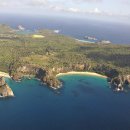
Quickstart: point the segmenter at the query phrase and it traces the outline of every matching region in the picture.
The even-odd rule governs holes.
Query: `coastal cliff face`
[[[13,63],[12,65],[10,65],[9,69],[9,73],[13,80],[19,81],[20,80],[26,75],[31,76],[29,75],[33,75],[37,78],[41,80],[41,82],[42,82],[51,88],[56,89],[60,88],[62,85],[62,84],[56,77],[57,74],[61,73],[65,73],[71,71],[82,71],[89,70],[91,66],[88,64],[77,64],[71,65],[67,67],[61,67],[45,68],[41,68],[40,66],[30,65],[29,64],[27,65],[19,66],[15,67]]]
[[[27,75],[31,76],[29,75],[35,75],[38,71],[38,67],[33,65],[26,65],[20,66],[22,65],[16,66],[13,64],[12,63],[9,67],[9,74],[12,78],[12,79],[17,81],[21,79],[23,76]]]
[[[85,64],[87,63],[83,64],[76,64],[70,65],[66,67],[62,67],[44,68],[40,68],[39,66],[31,65],[28,64],[28,65],[21,66],[17,68],[10,70],[10,76],[15,80],[19,80],[26,75],[33,75],[37,78],[41,80],[42,83],[47,84],[48,87],[55,89],[59,89],[62,85],[62,84],[56,77],[57,74],[61,73],[65,73],[71,71],[92,71],[97,73],[102,74],[108,77],[108,81],[111,85],[114,90],[116,90],[120,91],[124,90],[124,88],[130,84],[130,75],[120,75],[118,71],[107,66],[99,64],[99,65],[93,67],[89,64]],[[13,67],[14,66],[10,67],[13,68]]]
[[[7,85],[2,77],[0,79],[0,97],[13,97],[14,95],[14,94],[11,88]]]
[[[49,69],[40,68],[39,66],[30,65],[26,65],[18,67],[14,72],[14,69],[11,70],[10,68],[10,76],[11,76],[13,80],[18,81],[22,79],[25,75],[30,76],[32,75],[36,77],[35,78],[41,79],[40,80],[41,82],[45,84],[47,84],[48,87],[55,89],[57,89],[61,87],[61,82],[57,79],[55,74]],[[13,68],[12,66],[11,68]]]
[[[117,70],[104,65],[97,65],[93,70],[98,73],[106,75],[108,77],[108,81],[110,84],[112,89],[116,91],[125,91],[123,90],[129,88],[130,82],[130,75],[124,75],[120,74]]]
[[[90,65],[86,64],[77,64],[71,65],[67,67],[60,67],[46,68],[42,68],[39,66],[33,65],[27,64],[29,65],[22,65],[20,64],[19,66],[12,64],[11,64],[9,68],[9,73],[13,80],[17,80],[15,81],[22,80],[20,79],[26,75],[31,76],[29,75],[33,75],[37,78],[41,80],[44,84],[46,84],[50,87],[54,89],[57,89],[61,87],[62,85],[62,84],[56,77],[57,74],[60,73],[65,73],[73,70],[74,71],[81,71],[88,70],[90,69]]]

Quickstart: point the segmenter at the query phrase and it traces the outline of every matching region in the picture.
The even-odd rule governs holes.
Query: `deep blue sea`
[[[116,44],[130,44],[130,25],[121,23],[104,22],[91,20],[87,19],[82,19],[66,17],[54,16],[36,16],[10,15],[5,14],[5,15],[0,14],[0,23],[7,24],[14,28],[17,28],[18,25],[22,25],[28,30],[48,29],[56,30],[60,30],[60,33],[66,35],[76,38],[76,39],[85,40],[84,37],[87,36],[93,36],[97,38],[99,40],[97,41],[104,40],[108,40]]]
[[[5,79],[14,92],[15,96],[14,98],[0,99],[0,130],[130,130],[130,93],[117,93],[112,91],[109,87],[109,85],[106,80],[98,77],[75,75],[61,76],[60,78],[63,82],[63,87],[58,91],[53,91],[49,89],[46,85],[42,86],[39,80],[33,79],[31,80],[27,79],[23,79],[21,83],[18,83],[9,79]],[[42,28],[47,29],[60,30],[60,33],[66,35],[71,36],[77,39],[84,40],[84,36],[93,36],[100,40],[109,40],[114,43],[123,44],[130,44],[130,25],[126,25],[119,23],[102,22],[90,20],[69,18],[53,17],[26,16],[6,15],[0,15],[0,23],[7,24],[16,29],[18,25],[22,25],[28,30],[32,31],[37,30]]]
[[[16,83],[16,82],[9,79],[5,79],[10,86],[14,92],[15,96],[14,98],[0,99],[0,129],[3,130],[130,130],[130,93],[118,93],[114,92],[110,89],[108,84],[106,80],[98,77],[89,76],[73,75],[69,75],[67,76],[63,76],[58,79],[63,80],[63,86],[61,90],[57,91],[53,91],[47,88],[47,86],[42,86],[38,80],[34,79],[31,80],[25,79],[20,83]]]

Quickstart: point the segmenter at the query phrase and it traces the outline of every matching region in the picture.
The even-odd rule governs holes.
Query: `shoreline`
[[[9,74],[4,72],[1,72],[0,70],[0,77],[3,77],[10,78]]]
[[[83,72],[69,71],[71,72],[64,73],[60,73],[56,75],[56,77],[68,75],[83,75],[94,76],[102,78],[106,78],[108,77],[94,72]],[[3,77],[10,78],[9,74],[4,72],[1,72],[0,70],[0,77]],[[28,78],[28,75],[24,76],[26,77],[27,76]],[[33,77],[33,76],[32,75],[32,77]]]
[[[55,76],[58,77],[68,75],[83,75],[90,76],[94,76],[107,79],[107,76],[102,75],[94,72],[80,72],[73,71],[65,73],[60,73]]]
[[[74,39],[76,40],[83,43],[95,43],[97,42],[88,41],[90,40],[86,40]]]

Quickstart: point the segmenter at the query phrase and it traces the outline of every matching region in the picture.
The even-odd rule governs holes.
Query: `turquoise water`
[[[25,79],[20,83],[17,83],[8,79],[6,79],[7,82],[14,91],[15,97],[7,99],[0,99],[0,129],[3,130],[130,130],[130,93],[115,93],[109,89],[109,85],[108,85],[106,80],[98,77],[94,77],[74,75],[69,75],[67,76],[63,76],[59,79],[63,81],[63,88],[59,91],[53,91],[47,88],[47,86],[42,86],[38,80],[34,79],[31,80]]]
[[[25,30],[23,31],[17,31],[17,34],[33,34],[35,32],[30,30]]]

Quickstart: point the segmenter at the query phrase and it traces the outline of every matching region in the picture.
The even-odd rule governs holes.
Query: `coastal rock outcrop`
[[[38,67],[40,66],[30,65],[23,65],[25,66],[21,66],[14,70],[14,69],[11,70],[10,68],[10,76],[11,76],[13,80],[17,81],[21,80],[25,75],[29,76],[32,75],[36,78],[41,80],[40,81],[44,83],[45,85],[46,83],[48,87],[55,89],[57,89],[61,87],[61,82],[56,78],[56,74],[55,74],[49,69],[45,69]]]
[[[110,84],[112,89],[116,91],[123,91],[128,88],[130,87],[128,87],[130,84],[130,75],[123,75],[122,73],[122,75],[118,72],[119,71],[114,68],[111,68],[107,66],[100,64],[98,65],[92,69],[94,70],[94,71],[100,74],[103,74],[107,76],[108,77],[108,81]]]
[[[14,95],[13,91],[12,90],[6,83],[3,77],[0,77],[0,97],[13,97]]]
[[[43,80],[42,78],[43,83],[47,84],[48,86],[54,89],[58,89],[63,85],[61,83],[56,77],[52,76],[45,76],[44,78],[43,76]]]
[[[108,81],[110,84],[113,90],[121,91],[125,90],[123,89],[130,84],[130,75],[120,75],[120,73],[114,68],[112,68],[108,66],[102,65],[104,64],[99,64],[95,66],[91,66],[90,64],[84,63],[78,63],[76,64],[71,64],[67,66],[61,67],[55,67],[51,68],[47,67],[48,68],[42,68],[39,66],[27,64],[28,65],[21,65],[16,68],[12,66],[10,66],[9,72],[11,77],[15,80],[19,80],[26,75],[30,76],[31,75],[35,76],[36,78],[40,79],[41,82],[45,84],[49,87],[55,89],[59,89],[62,85],[61,81],[59,81],[56,77],[56,75],[60,73],[64,73],[72,71],[81,71],[79,72],[90,71],[95,72],[106,76],[108,77]]]
[[[111,80],[111,84],[112,88],[113,88],[118,91],[124,91],[122,90],[127,89],[130,84],[130,75],[119,75],[119,76],[112,79]]]

